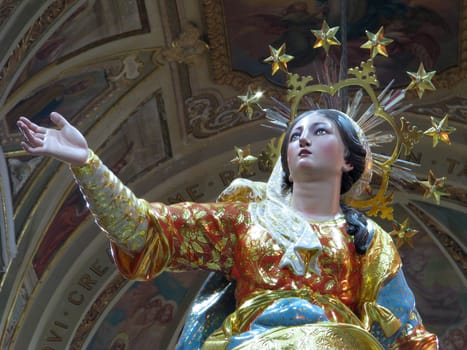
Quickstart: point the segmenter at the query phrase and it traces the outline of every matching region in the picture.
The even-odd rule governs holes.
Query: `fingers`
[[[40,126],[34,123],[27,118],[23,116],[21,116],[18,121],[17,124],[20,129],[23,129],[22,131],[27,128],[28,128],[35,132],[36,133],[46,133],[46,128]]]
[[[38,147],[43,146],[44,141],[45,137],[45,133],[37,132],[35,132],[30,128],[26,125],[22,125],[22,123],[18,121],[18,127],[29,144],[35,147]]]
[[[34,147],[28,144],[27,142],[23,141],[20,143],[24,150],[31,154],[42,154],[43,152],[43,151],[42,147]]]
[[[55,125],[60,129],[69,124],[67,120],[60,114],[56,112],[52,112],[50,115],[50,118]]]

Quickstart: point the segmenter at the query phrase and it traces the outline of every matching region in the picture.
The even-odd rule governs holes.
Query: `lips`
[[[306,149],[302,149],[302,151],[301,149],[298,155],[300,156],[304,156],[311,155],[312,153],[312,152]]]

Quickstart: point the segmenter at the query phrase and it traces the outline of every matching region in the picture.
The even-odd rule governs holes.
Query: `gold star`
[[[251,87],[248,87],[247,93],[246,95],[238,96],[238,97],[242,102],[238,110],[238,112],[245,112],[250,120],[251,120],[253,115],[254,109],[252,105],[257,103],[261,98],[263,96],[263,92],[259,90],[255,92],[252,91]]]
[[[413,244],[412,239],[418,232],[417,230],[413,229],[407,227],[408,223],[408,219],[405,219],[403,223],[401,224],[395,221],[393,221],[393,231],[390,232],[391,238],[392,236],[395,241],[395,243],[397,247],[398,248],[402,247],[404,244],[408,244],[409,246],[413,248]]]
[[[440,204],[440,197],[449,195],[449,193],[443,192],[441,191],[445,185],[446,177],[439,178],[435,178],[435,176],[431,169],[429,172],[428,179],[427,181],[419,181],[419,182],[425,189],[424,198],[427,198],[431,196],[433,197],[438,205]]]
[[[287,62],[291,61],[294,57],[290,55],[285,54],[285,53],[286,43],[282,44],[280,48],[276,50],[275,48],[270,45],[269,44],[270,54],[271,56],[267,57],[264,61],[266,63],[272,63],[272,75],[274,75],[279,69],[286,73],[288,72],[287,66]]]
[[[437,71],[426,72],[423,63],[420,63],[419,67],[417,72],[407,72],[411,79],[412,80],[408,86],[407,90],[415,89],[419,98],[421,99],[423,95],[425,90],[437,90],[431,81],[436,72]]]
[[[456,128],[447,125],[448,123],[448,115],[446,114],[443,119],[439,122],[432,116],[431,119],[432,127],[425,131],[424,134],[428,136],[433,137],[433,147],[436,147],[439,141],[440,140],[450,145],[452,144],[449,138],[449,134],[450,134],[456,130]]]
[[[339,28],[338,26],[330,28],[324,19],[321,30],[311,30],[317,39],[313,47],[315,48],[323,47],[327,55],[329,49],[331,45],[340,45],[341,43],[337,40],[335,36]]]
[[[235,148],[237,155],[234,159],[231,160],[231,163],[236,164],[239,166],[239,171],[238,169],[239,176],[250,176],[254,174],[252,167],[258,159],[250,154],[250,145],[249,145],[244,149],[242,149],[235,146]]]
[[[381,26],[376,34],[372,33],[368,31],[365,31],[368,39],[369,40],[359,47],[371,50],[370,51],[371,59],[375,58],[378,53],[388,58],[388,54],[385,46],[393,42],[393,40],[388,38],[384,38],[384,30]]]

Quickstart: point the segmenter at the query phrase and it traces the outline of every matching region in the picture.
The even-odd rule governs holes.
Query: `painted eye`
[[[317,130],[316,128],[315,134],[319,136],[319,135],[323,135],[328,134],[328,131],[326,129],[322,128],[318,128]]]
[[[293,133],[292,133],[290,137],[290,141],[294,141],[299,139],[300,138],[300,134],[299,132],[295,132]]]

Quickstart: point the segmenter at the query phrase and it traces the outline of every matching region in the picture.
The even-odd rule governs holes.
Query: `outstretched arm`
[[[84,136],[61,115],[53,111],[50,115],[51,120],[58,128],[45,128],[34,123],[25,117],[21,117],[16,124],[23,134],[26,140],[21,143],[22,147],[28,152],[35,155],[44,155],[53,157],[61,161],[69,163],[75,166],[81,166],[88,160],[88,145]]]
[[[106,168],[98,158],[88,149],[88,145],[83,135],[74,127],[59,113],[53,112],[50,116],[51,121],[55,124],[57,128],[46,128],[38,125],[23,116],[18,120],[17,125],[24,135],[25,139],[22,143],[22,147],[31,154],[51,156],[59,160],[70,164],[76,180],[94,216],[97,223],[107,234],[110,239],[129,250],[138,250],[143,246],[145,233],[148,226],[148,220],[149,204],[145,201],[136,197],[130,190],[121,183],[119,179]]]
[[[131,279],[151,279],[166,268],[177,270],[185,270],[199,268],[229,272],[233,262],[233,250],[237,233],[246,231],[248,224],[248,213],[246,205],[232,203],[206,204],[185,203],[169,206],[159,203],[149,204],[146,200],[138,198],[109,170],[93,152],[88,149],[87,143],[82,134],[57,113],[51,113],[51,120],[57,125],[57,129],[45,128],[37,125],[22,116],[18,122],[18,126],[24,134],[26,139],[22,144],[25,150],[32,154],[51,156],[71,164],[71,169],[97,223],[106,233],[112,244],[113,256],[122,274]]]

